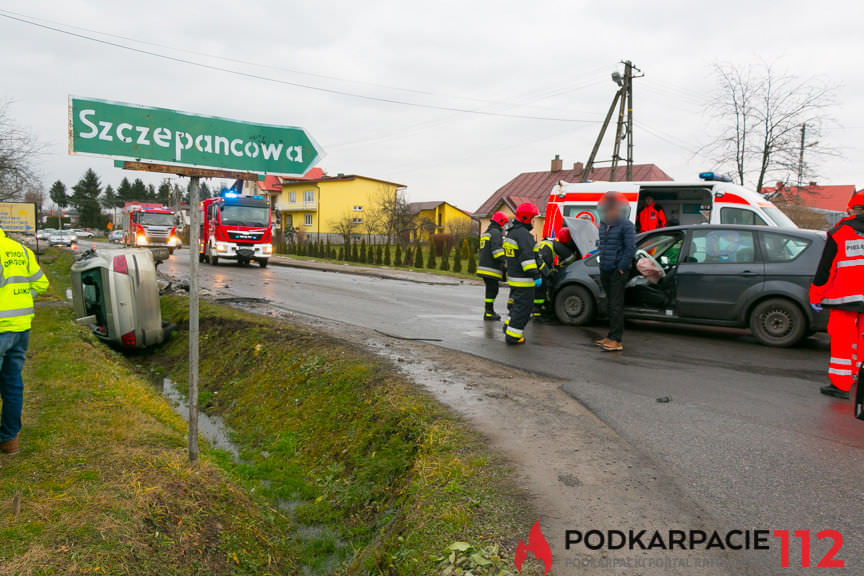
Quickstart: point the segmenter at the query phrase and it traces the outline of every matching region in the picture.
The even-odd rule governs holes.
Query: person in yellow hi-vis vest
[[[4,231],[0,228],[0,398],[2,405],[0,416],[0,452],[11,455],[18,452],[18,434],[21,428],[21,415],[23,404],[23,382],[21,373],[25,360],[34,308],[32,291],[43,293],[49,286],[49,281],[40,268],[33,252],[25,246],[7,237]]]

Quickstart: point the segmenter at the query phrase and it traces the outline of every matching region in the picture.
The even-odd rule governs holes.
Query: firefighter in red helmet
[[[476,274],[483,279],[485,286],[485,300],[484,321],[498,321],[501,317],[494,311],[494,303],[499,291],[499,283],[502,279],[506,265],[506,260],[504,256],[503,241],[504,228],[509,221],[508,215],[499,211],[492,215],[489,226],[480,237],[480,242],[478,263]]]
[[[540,214],[536,205],[532,203],[523,203],[517,207],[512,225],[503,243],[507,265],[507,274],[512,304],[509,319],[504,328],[506,343],[513,345],[525,343],[523,331],[532,315],[535,288],[541,286],[542,282],[534,252],[535,241],[531,231],[534,218]]]
[[[554,237],[546,238],[537,243],[534,249],[539,271],[543,282],[541,286],[535,289],[533,315],[535,321],[544,322],[552,318],[552,312],[548,304],[549,297],[547,293],[548,287],[554,280],[559,271],[573,262],[583,258],[573,239],[569,229],[563,225]]]
[[[809,294],[811,307],[820,312],[823,306],[830,309],[828,332],[831,338],[829,367],[828,372],[830,383],[819,390],[824,394],[845,399],[849,399],[849,392],[856,378],[860,390],[862,374],[861,366],[864,359],[864,192],[857,192],[851,199],[848,206],[850,215],[829,232],[825,247]]]

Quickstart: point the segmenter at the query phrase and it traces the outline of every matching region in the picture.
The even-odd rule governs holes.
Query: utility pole
[[[597,153],[607,130],[612,115],[618,106],[618,118],[611,162],[610,180],[614,181],[618,165],[621,159],[621,141],[626,139],[626,181],[632,181],[633,151],[633,97],[632,82],[634,77],[641,77],[645,74],[634,76],[634,71],[641,72],[639,68],[633,65],[631,61],[622,61],[624,65],[624,72],[623,76],[616,71],[612,74],[612,78],[619,88],[616,92],[583,171],[583,180],[587,180],[596,161]]]
[[[797,183],[798,193],[800,195],[800,190],[803,183],[804,163],[805,140],[806,134],[806,123],[803,123],[800,130],[801,134],[799,154],[798,165]]]
[[[189,266],[190,270],[189,287],[189,355],[188,378],[188,446],[189,458],[192,463],[196,462],[199,454],[198,445],[198,383],[199,351],[199,280],[198,276],[199,254],[199,177],[193,175],[190,179],[189,196],[190,221],[189,242]]]

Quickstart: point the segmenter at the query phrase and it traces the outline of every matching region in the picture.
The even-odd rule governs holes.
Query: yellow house
[[[428,202],[416,202],[408,204],[409,211],[414,218],[415,229],[410,240],[428,241],[433,234],[452,234],[456,236],[466,236],[472,233],[473,220],[469,214],[455,206],[443,201],[430,201]]]
[[[380,234],[379,207],[383,198],[390,198],[404,191],[405,185],[379,179],[356,175],[345,175],[329,176],[321,174],[311,178],[307,175],[302,179],[282,179],[280,193],[273,195],[273,207],[281,215],[281,226],[284,231],[292,230],[302,237],[340,242],[347,229],[354,236]]]

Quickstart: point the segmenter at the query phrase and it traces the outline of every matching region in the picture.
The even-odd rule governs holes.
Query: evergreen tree
[[[390,246],[388,245],[384,247],[383,260],[383,265],[386,266],[391,266]]]
[[[206,181],[201,181],[199,188],[199,198],[204,199],[209,198],[213,196],[213,194],[208,185]]]
[[[381,245],[377,245],[379,246],[376,246],[375,261],[374,263],[378,265],[382,265],[383,263],[383,250]]]
[[[157,190],[153,184],[149,184],[147,187],[146,198],[148,202],[157,202]]]
[[[430,244],[429,247],[428,256],[426,266],[429,269],[436,269],[437,265],[436,266],[435,249],[434,245]]]
[[[468,239],[467,237],[462,240],[461,244],[461,248],[460,250],[462,259],[468,259],[471,251]]]
[[[78,212],[79,218],[79,225],[83,227],[101,227],[103,223],[99,198],[101,194],[101,184],[97,175],[92,169],[88,169],[80,180],[73,188],[73,194],[70,199],[70,203],[75,207]]]
[[[325,249],[326,258],[333,259],[333,255],[329,237],[329,235],[326,240]]]
[[[136,178],[131,185],[130,189],[130,193],[133,201],[137,201],[139,202],[146,201],[148,192],[147,187],[144,183],[140,178]]]
[[[409,244],[407,244],[403,256],[403,263],[402,265],[406,267],[410,267],[413,261],[412,246]]]
[[[359,260],[359,255],[358,246],[356,242],[355,241],[352,245],[351,252],[351,261],[354,262],[358,262]]]
[[[423,268],[423,250],[421,244],[417,243],[414,249],[414,257],[413,268]]]
[[[159,186],[157,190],[156,197],[157,195],[156,201],[161,203],[164,205],[170,204],[172,188],[169,180],[165,179]]]
[[[440,264],[439,269],[443,271],[450,271],[449,254],[449,250],[444,249]]]
[[[400,244],[397,244],[395,252],[394,265],[398,267],[403,265],[403,258],[401,246]]]
[[[461,248],[454,250],[453,263],[453,271],[462,273],[462,252]]]
[[[128,179],[129,178],[124,177],[121,181],[120,185],[117,188],[116,193],[118,198],[118,202],[122,202],[121,206],[126,202],[130,202],[136,200],[133,196],[132,188],[131,184]]]
[[[471,274],[476,274],[477,266],[475,254],[472,250],[469,254],[467,272]]]
[[[359,257],[360,262],[365,263],[367,262],[367,247],[365,237],[361,242]]]
[[[340,261],[344,261],[345,259],[345,249],[344,245],[340,245],[339,247],[338,256],[338,260]]]
[[[58,180],[50,187],[49,194],[52,201],[60,208],[66,208],[69,204],[69,198],[67,194],[67,189],[65,185],[62,181]]]

